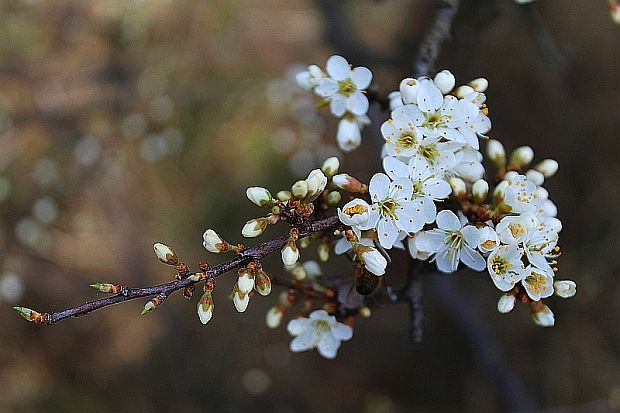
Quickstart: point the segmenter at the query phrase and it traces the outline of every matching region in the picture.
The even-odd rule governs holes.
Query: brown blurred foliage
[[[449,278],[464,291],[450,307],[434,294],[426,294],[425,342],[416,346],[408,342],[407,313],[403,305],[375,310],[371,319],[358,321],[353,341],[344,344],[336,361],[323,360],[315,353],[289,354],[286,329],[266,330],[263,316],[274,298],[253,300],[247,313],[240,316],[226,299],[233,281],[224,276],[215,292],[215,317],[206,328],[198,322],[193,304],[176,295],[147,317],[138,317],[142,303],[134,302],[99,311],[82,319],[69,320],[49,328],[27,324],[10,309],[18,303],[44,311],[73,306],[97,295],[87,284],[100,280],[140,286],[168,281],[171,274],[150,253],[154,241],[171,244],[182,258],[192,263],[205,258],[200,239],[205,228],[214,228],[230,241],[239,241],[241,225],[256,213],[243,194],[250,184],[279,189],[295,180],[295,175],[319,164],[320,157],[333,152],[335,121],[299,118],[291,104],[290,74],[293,63],[322,63],[334,51],[350,55],[325,39],[328,20],[314,2],[303,0],[95,0],[85,1],[5,0],[0,3],[0,359],[0,412],[226,412],[231,411],[323,412],[504,411],[516,406],[500,396],[499,383],[479,364],[483,356],[453,313],[458,307],[471,309],[500,347],[506,365],[522,381],[536,409],[559,411],[607,411],[620,404],[620,287],[617,278],[620,250],[616,235],[620,227],[620,167],[618,161],[620,30],[607,15],[606,2],[544,0],[522,9],[510,0],[463,1],[452,40],[446,45],[437,68],[450,68],[461,82],[484,75],[490,82],[488,96],[494,135],[509,148],[525,144],[533,146],[539,159],[552,157],[560,161],[560,172],[547,185],[563,222],[561,276],[578,282],[578,295],[570,301],[550,300],[557,319],[555,329],[536,328],[522,306],[507,316],[496,313],[497,293],[485,275],[463,272]],[[427,23],[432,1],[345,1],[346,22],[342,22],[373,55],[352,57],[351,63],[369,65],[384,88],[394,89],[410,70],[416,44]],[[363,149],[343,160],[344,169],[367,179],[376,163],[376,125],[366,133]],[[389,274],[397,280],[403,267],[397,261]],[[271,263],[273,272],[282,271],[276,258]]]

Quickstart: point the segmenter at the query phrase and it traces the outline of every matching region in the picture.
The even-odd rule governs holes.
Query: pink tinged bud
[[[239,292],[243,294],[247,294],[254,289],[255,281],[253,272],[246,268],[239,271],[237,284]]]
[[[476,78],[467,83],[473,90],[480,93],[484,93],[488,88],[489,83],[487,79],[485,78]]]
[[[536,325],[543,327],[553,327],[555,322],[554,314],[549,307],[544,304],[539,303],[535,303],[538,308],[535,310],[533,306],[531,315],[533,320]]]
[[[531,163],[534,157],[534,152],[532,148],[528,146],[522,146],[515,149],[512,154],[510,160],[510,164],[516,166],[520,168],[527,166]]]
[[[300,180],[295,183],[291,188],[291,192],[294,197],[299,199],[303,199],[307,197],[308,195],[308,183],[304,180]]]
[[[197,306],[197,312],[200,320],[202,324],[207,324],[211,320],[214,310],[214,306],[211,292],[207,290],[202,296]]]
[[[270,308],[266,315],[266,319],[265,320],[268,328],[274,329],[280,326],[283,316],[284,312],[282,308],[275,306]]]
[[[359,125],[354,121],[347,119],[341,119],[338,125],[337,134],[337,142],[340,149],[345,152],[351,152],[356,149],[361,145],[361,131]]]
[[[444,95],[448,94],[454,88],[455,84],[455,77],[450,71],[446,70],[442,70],[435,75],[433,81],[437,87]]]
[[[253,219],[247,222],[242,229],[242,235],[247,238],[252,238],[260,236],[265,230],[269,223],[268,219],[264,218],[256,218],[258,219]]]
[[[568,280],[560,280],[554,282],[554,290],[556,295],[562,298],[569,298],[573,297],[576,293],[576,283],[572,281]]]
[[[323,164],[321,169],[327,177],[331,177],[338,173],[338,172],[340,165],[339,159],[336,157],[331,157],[327,159],[326,159]]]
[[[271,193],[267,189],[260,187],[251,187],[246,190],[246,194],[249,200],[258,206],[270,206],[273,199]]]
[[[460,99],[462,99],[471,94],[475,92],[473,88],[471,86],[463,85],[461,86],[460,86],[454,91],[454,95]]]
[[[497,308],[500,313],[508,313],[513,310],[516,302],[516,297],[512,294],[503,294],[500,298],[497,305]]]
[[[265,296],[269,295],[272,289],[271,285],[271,280],[268,274],[261,270],[257,274],[255,278],[255,289],[260,295]]]
[[[533,168],[542,173],[545,178],[549,178],[556,174],[559,168],[558,162],[552,159],[545,159],[538,164]]]
[[[399,88],[402,100],[406,104],[417,103],[417,97],[420,83],[416,79],[410,78],[405,78],[400,82]]]
[[[299,250],[296,245],[294,240],[289,240],[286,245],[281,251],[283,264],[287,266],[291,266],[295,264],[298,260],[300,256]]]
[[[204,248],[213,253],[218,253],[226,251],[230,248],[227,242],[221,239],[219,235],[212,229],[207,229],[203,235],[203,244]]]
[[[249,294],[244,294],[239,291],[235,288],[234,290],[233,297],[233,303],[235,307],[238,312],[245,312],[249,304],[249,300],[250,300]]]
[[[333,177],[332,182],[338,187],[348,192],[357,193],[361,192],[364,185],[359,181],[355,178],[347,174],[338,174]]]
[[[175,266],[179,264],[179,261],[176,254],[171,248],[164,244],[160,243],[155,243],[153,247],[155,253],[158,259],[163,263],[168,265]]]

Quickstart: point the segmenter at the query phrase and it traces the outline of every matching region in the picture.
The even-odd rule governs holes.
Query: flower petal
[[[333,55],[327,60],[326,67],[328,73],[334,80],[339,81],[346,79],[351,77],[351,70],[350,66],[348,62],[344,57],[337,55]]]
[[[338,83],[333,80],[329,78],[325,78],[320,81],[318,85],[315,89],[315,93],[320,96],[324,97],[328,97],[333,95],[337,93],[338,89]]]
[[[442,106],[444,100],[443,95],[433,82],[429,79],[425,79],[420,82],[419,90],[417,97],[417,102],[419,107],[421,111],[426,112],[434,112]]]
[[[448,210],[443,210],[438,213],[436,221],[438,227],[444,230],[451,231],[461,230],[461,224],[458,218],[452,211]]]
[[[352,70],[351,79],[358,89],[363,90],[367,88],[370,84],[372,80],[372,72],[368,68],[364,67],[357,67]]]
[[[348,108],[353,114],[358,115],[363,115],[368,112],[369,104],[368,98],[362,92],[356,91],[347,98],[346,99]]]

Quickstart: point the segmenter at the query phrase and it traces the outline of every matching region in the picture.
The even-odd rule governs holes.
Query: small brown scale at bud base
[[[188,266],[184,263],[179,263],[176,268],[178,273],[178,279],[186,278],[189,275],[190,271]]]
[[[330,314],[335,314],[338,309],[338,304],[334,302],[328,302],[323,305],[323,310]]]
[[[209,291],[213,291],[215,284],[215,279],[212,277],[206,279],[203,289],[205,292]]]
[[[184,298],[188,299],[188,300],[192,298],[195,291],[195,285],[193,284],[184,288],[183,294]]]
[[[292,288],[287,291],[287,299],[290,304],[290,305],[294,305],[297,300],[297,291],[294,289]]]
[[[200,261],[198,264],[198,269],[204,273],[208,273],[207,272],[209,269],[210,268],[208,263],[204,261]]]
[[[314,300],[310,299],[305,299],[303,305],[303,311],[305,312],[309,312],[311,308],[312,308],[314,304]]]

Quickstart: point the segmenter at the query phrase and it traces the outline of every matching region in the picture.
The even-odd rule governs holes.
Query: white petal
[[[356,91],[347,98],[347,106],[350,111],[354,114],[359,115],[363,115],[368,112],[369,104],[368,98],[362,92]]]
[[[442,106],[444,100],[443,95],[434,83],[431,80],[427,79],[421,81],[417,97],[417,102],[420,109],[424,112],[434,112]]]
[[[449,231],[453,231],[460,230],[461,224],[458,218],[452,211],[448,210],[443,210],[438,213],[436,221],[439,228]]]
[[[397,239],[400,231],[395,225],[394,221],[386,218],[382,218],[379,222],[377,226],[377,232],[379,237],[379,241],[382,247],[386,249],[391,249],[394,243]]]
[[[340,341],[335,338],[330,332],[325,332],[318,343],[317,348],[318,351],[321,356],[328,359],[334,359],[340,346]]]
[[[287,326],[287,330],[289,334],[297,336],[307,329],[310,326],[311,320],[307,318],[300,318],[294,319],[289,322]]]
[[[451,273],[457,270],[459,261],[459,252],[447,249],[446,249],[437,253],[435,257],[437,268],[442,272],[447,273]]]
[[[369,186],[369,190],[371,197],[372,203],[377,202],[387,198],[389,194],[390,180],[388,176],[381,173],[376,173],[371,179]]]
[[[383,158],[383,167],[388,176],[394,180],[398,178],[404,177],[405,178],[409,177],[409,169],[408,165],[407,165],[396,158],[391,156]]]
[[[465,245],[462,250],[460,258],[463,263],[472,269],[477,271],[481,271],[485,269],[486,265],[486,261],[485,260],[480,253],[474,250],[470,246]]]
[[[357,67],[353,69],[350,77],[358,89],[363,90],[367,88],[370,84],[372,80],[372,72],[368,68],[364,67]]]
[[[327,60],[326,67],[328,73],[334,80],[339,81],[346,79],[351,77],[351,70],[350,66],[348,62],[344,57],[337,55],[333,55]]]
[[[479,244],[480,238],[479,230],[474,226],[470,225],[468,225],[463,228],[462,227],[461,233],[463,236],[467,244],[472,247],[476,247]]]
[[[336,339],[344,341],[350,340],[352,338],[353,332],[352,328],[349,326],[339,322],[333,327],[332,328],[332,333]]]
[[[343,96],[339,94],[335,94],[331,99],[330,104],[330,109],[333,115],[337,117],[340,117],[344,115],[347,109],[347,99]]]
[[[415,238],[415,245],[418,250],[430,253],[434,253],[435,252],[444,246],[444,242],[446,235],[444,232],[436,230],[429,231],[425,231],[419,232]]]
[[[315,93],[323,97],[328,97],[333,95],[337,93],[338,89],[338,84],[333,79],[325,78],[320,81],[318,85],[315,89]]]
[[[308,329],[300,335],[294,338],[291,342],[289,347],[292,352],[300,352],[308,350],[312,348],[315,344],[315,343],[319,338],[313,329]]]
[[[425,119],[424,115],[416,105],[408,104],[397,108],[392,112],[391,116],[395,123],[402,124],[407,124],[410,122],[417,126],[423,123]]]

